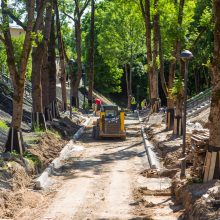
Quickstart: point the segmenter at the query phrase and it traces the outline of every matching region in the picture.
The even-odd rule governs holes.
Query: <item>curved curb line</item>
[[[139,115],[139,112],[137,112],[138,117],[139,121],[141,124],[141,130],[144,143],[145,149],[147,153],[148,158],[151,170],[152,169],[160,169],[160,163],[155,153],[155,148],[147,139],[147,137],[145,133],[143,124],[140,122],[142,122]]]
[[[73,139],[69,141],[69,143],[65,145],[65,146],[60,153],[59,157],[55,158],[43,172],[34,182],[35,182],[35,188],[37,189],[41,189],[45,188],[49,185],[50,181],[49,180],[49,176],[53,173],[54,169],[57,169],[61,167],[62,165],[62,159],[63,161],[67,157],[70,152],[74,150],[77,146],[77,145],[73,143],[80,138],[84,131],[86,126],[90,123],[91,119],[92,118],[88,118],[86,121],[78,131],[74,134]]]

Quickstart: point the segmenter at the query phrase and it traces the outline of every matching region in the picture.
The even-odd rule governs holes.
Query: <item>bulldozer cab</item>
[[[119,117],[118,107],[113,105],[112,106],[110,105],[103,105],[101,108],[101,112],[104,112],[105,114],[105,118],[114,118]]]

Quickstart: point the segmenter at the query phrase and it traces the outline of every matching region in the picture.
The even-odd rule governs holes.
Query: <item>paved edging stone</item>
[[[74,135],[72,141],[71,139],[67,145],[65,145],[65,146],[60,153],[59,157],[55,158],[44,171],[35,181],[35,188],[38,189],[46,188],[49,184],[50,182],[48,179],[54,170],[60,168],[62,165],[62,161],[66,158],[67,158],[70,153],[76,149],[80,147],[81,146],[77,146],[74,142],[80,138],[84,131],[86,126],[90,123],[91,119],[92,118],[88,118],[82,126]]]
[[[139,112],[137,112],[138,118],[141,124],[141,130],[144,143],[145,149],[147,153],[150,166],[151,169],[160,169],[161,167],[160,168],[160,163],[157,156],[156,155],[155,150],[156,152],[154,145],[149,142],[145,133],[144,127],[142,123],[142,121],[139,115]]]

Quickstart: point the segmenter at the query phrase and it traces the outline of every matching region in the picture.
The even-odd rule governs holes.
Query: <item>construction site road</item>
[[[128,115],[125,122],[127,134],[127,138],[125,141],[118,139],[110,139],[94,140],[92,137],[92,123],[86,128],[85,132],[81,138],[77,143],[79,147],[79,151],[75,151],[65,162],[64,166],[58,170],[50,177],[53,184],[52,188],[54,191],[53,196],[49,196],[43,200],[37,208],[31,210],[27,210],[18,218],[25,220],[29,219],[50,220],[67,220],[72,219],[76,220],[87,219],[145,219],[139,217],[135,209],[135,203],[134,192],[139,186],[140,172],[144,169],[149,168],[147,156],[144,148],[143,139],[141,135],[141,127],[137,117],[134,115]]]

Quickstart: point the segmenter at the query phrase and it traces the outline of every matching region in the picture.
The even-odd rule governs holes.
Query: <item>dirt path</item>
[[[36,209],[32,209],[31,212],[26,211],[16,219],[28,220],[26,219],[38,220],[46,219],[49,220],[66,220],[73,219],[75,220],[88,219],[154,219],[155,218],[148,218],[145,211],[140,210],[137,201],[143,197],[144,193],[140,192],[136,193],[139,188],[144,186],[148,180],[140,175],[141,171],[149,167],[140,131],[140,125],[136,117],[127,117],[126,123],[127,133],[127,141],[115,140],[104,140],[96,141],[91,138],[91,128],[87,129],[81,140],[77,144],[85,150],[78,152],[74,152],[71,158],[66,161],[64,166],[54,174],[50,179],[55,182],[52,195],[45,197],[44,201]],[[168,218],[173,215],[165,210],[165,215],[161,210],[156,219],[160,219],[158,216],[167,216],[167,219],[178,219],[176,218]],[[153,216],[157,209],[156,205],[152,210]],[[152,211],[146,207],[147,212],[150,213]],[[159,199],[159,203],[164,202]]]

